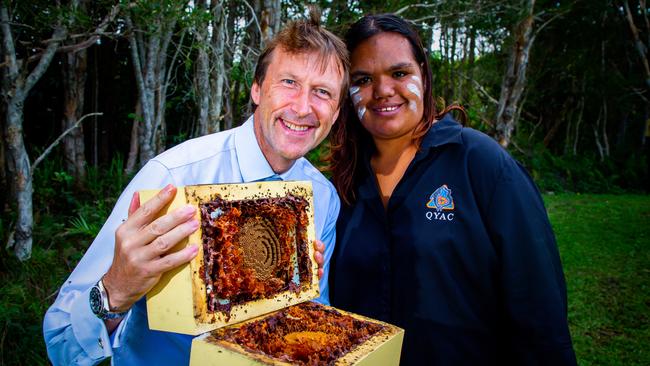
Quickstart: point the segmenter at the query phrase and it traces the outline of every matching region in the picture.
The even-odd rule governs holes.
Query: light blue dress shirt
[[[314,215],[316,235],[325,244],[324,263],[324,275],[320,282],[321,297],[316,300],[329,305],[328,284],[329,263],[335,244],[335,225],[340,207],[339,199],[332,184],[304,158],[297,160],[289,170],[279,175],[274,172],[264,157],[255,137],[252,116],[240,127],[187,141],[161,154],[150,161],[140,170],[120,196],[110,216],[76,268],[62,286],[54,303],[47,311],[44,321],[44,336],[50,360],[56,365],[93,365],[110,356],[115,365],[188,365],[192,336],[152,330],[148,328],[145,298],[135,304],[110,337],[104,323],[93,314],[89,305],[89,293],[92,286],[107,272],[113,260],[115,230],[127,216],[128,208],[133,193],[138,190],[161,188],[170,183],[176,186],[222,183],[235,183],[268,180],[312,180],[314,196]]]

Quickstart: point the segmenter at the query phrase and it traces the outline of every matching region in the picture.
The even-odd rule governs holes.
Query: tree
[[[2,78],[2,96],[5,107],[5,120],[4,131],[6,142],[8,171],[11,178],[11,196],[15,200],[17,208],[16,222],[10,234],[7,246],[13,249],[16,256],[21,260],[26,260],[31,256],[33,216],[32,205],[32,168],[23,137],[23,104],[29,92],[46,71],[58,47],[68,33],[61,19],[57,20],[46,47],[41,54],[36,66],[30,70],[26,55],[17,54],[14,36],[11,27],[14,19],[9,11],[8,1],[1,1],[0,6],[0,27],[2,31],[2,50],[6,64],[3,69]]]
[[[46,14],[55,14],[54,26],[50,38],[42,41],[47,47],[30,55],[29,49],[36,49],[36,46],[17,49],[16,40],[12,26],[18,24],[29,27],[21,23],[26,12],[15,11],[10,13],[9,2],[4,1],[0,2],[0,29],[2,36],[2,52],[5,62],[2,69],[2,95],[4,107],[4,130],[7,165],[10,178],[10,196],[16,205],[16,219],[8,238],[7,247],[12,248],[16,256],[22,261],[31,257],[33,216],[32,198],[33,190],[32,183],[34,169],[60,140],[75,129],[71,126],[40,156],[32,164],[28,155],[23,135],[24,102],[29,93],[46,71],[57,51],[81,49],[92,44],[92,39],[85,39],[78,44],[66,47],[60,47],[67,36],[69,25],[74,18],[70,15],[75,13],[79,4],[79,0],[74,0],[66,10],[58,5],[53,6],[40,4]],[[94,33],[98,34],[102,32],[108,22],[107,18]],[[13,10],[24,10],[21,4]],[[30,67],[31,61],[36,62],[36,66]],[[78,126],[81,121],[77,121],[74,127]]]
[[[225,82],[227,77],[225,67],[226,28],[227,20],[225,2],[221,0],[200,0],[195,4],[200,15],[197,20],[196,30],[194,33],[198,49],[198,53],[195,70],[195,79],[194,86],[197,104],[199,110],[197,135],[203,135],[219,131],[220,127]]]
[[[525,0],[523,11],[524,17],[515,27],[513,34],[514,40],[508,61],[507,68],[503,79],[497,112],[495,120],[496,132],[497,141],[504,147],[508,147],[515,127],[517,111],[519,104],[526,82],[526,73],[530,51],[534,42],[533,31],[533,26],[534,22],[533,11],[536,0]]]
[[[159,0],[155,1],[132,3],[127,5],[125,20],[127,26],[131,55],[142,112],[142,120],[138,122],[139,157],[141,166],[165,148],[165,139],[166,129],[165,118],[167,91],[170,84],[174,62],[180,50],[178,46],[170,62],[167,54],[172,38],[176,34],[178,20],[186,13],[187,1]],[[181,45],[186,29],[182,28],[179,36]]]

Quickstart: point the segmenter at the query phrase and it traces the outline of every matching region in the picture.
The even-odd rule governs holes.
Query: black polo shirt
[[[396,187],[385,211],[368,158],[357,191],[357,201],[352,207],[343,205],[337,224],[337,243],[332,260],[330,278],[330,298],[333,306],[392,323],[406,330],[402,353],[402,365],[576,364],[568,329],[566,288],[556,243],[540,194],[529,175],[514,159],[491,138],[475,130],[462,127],[448,115],[433,125],[423,140],[420,149]]]

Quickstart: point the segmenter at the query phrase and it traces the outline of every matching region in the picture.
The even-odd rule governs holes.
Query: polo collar
[[[442,119],[434,123],[421,142],[421,147],[424,148],[438,147],[447,144],[461,144],[462,142],[461,134],[463,126],[453,118],[449,112]]]
[[[446,114],[442,119],[434,123],[426,134],[421,143],[421,149],[415,156],[414,161],[420,160],[428,154],[430,149],[448,144],[462,144],[462,125],[455,120],[450,114]],[[378,192],[376,183],[371,166],[370,158],[374,150],[374,144],[368,143],[366,144],[361,144],[360,147],[363,158],[362,164],[364,164],[367,174],[362,178],[363,180],[359,187],[360,200],[374,200]],[[377,207],[381,208],[383,213],[383,207],[380,201],[376,201],[380,203]]]

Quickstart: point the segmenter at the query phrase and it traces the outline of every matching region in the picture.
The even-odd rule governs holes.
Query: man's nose
[[[384,76],[380,76],[375,82],[373,86],[373,98],[378,99],[392,97],[395,93],[395,86],[393,80]]]
[[[297,93],[293,102],[293,109],[296,114],[300,117],[305,117],[311,113],[310,96],[310,91],[303,88]]]

